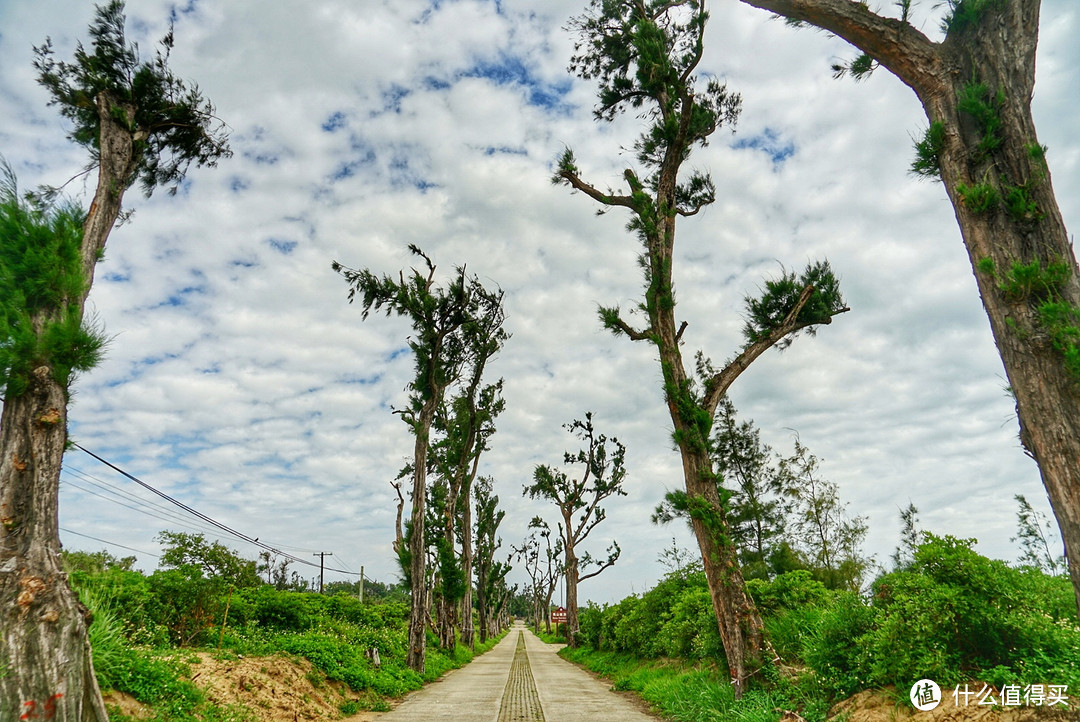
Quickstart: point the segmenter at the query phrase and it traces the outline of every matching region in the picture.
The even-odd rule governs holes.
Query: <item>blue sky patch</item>
[[[528,155],[526,149],[518,147],[498,146],[489,146],[484,149],[484,155],[491,156],[498,154],[504,154],[526,156]]]
[[[789,158],[795,154],[795,147],[793,141],[781,139],[779,132],[767,126],[760,134],[754,136],[741,138],[731,145],[735,149],[750,149],[765,152],[770,156],[774,165],[778,166],[782,164]]]
[[[381,93],[383,104],[381,111],[372,112],[373,116],[385,113],[391,112],[395,114],[400,114],[403,99],[410,95],[412,91],[404,86],[394,83],[385,91]]]
[[[331,133],[344,127],[347,123],[346,115],[342,111],[337,111],[329,116],[326,121],[324,121],[321,127],[323,131]]]
[[[521,57],[501,52],[495,61],[481,60],[471,68],[459,74],[459,77],[471,77],[487,79],[498,85],[520,85],[528,91],[528,102],[532,105],[554,110],[563,104],[563,99],[571,88],[571,81],[567,79],[554,83],[546,83],[534,75],[531,68]]]
[[[298,241],[290,241],[279,239],[271,238],[266,241],[270,247],[284,255],[290,255],[295,250],[298,245]]]

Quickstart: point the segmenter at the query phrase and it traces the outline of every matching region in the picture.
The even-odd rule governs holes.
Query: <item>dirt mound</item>
[[[361,700],[362,696],[347,690],[344,685],[330,682],[306,660],[282,656],[260,657],[229,657],[217,658],[208,653],[197,653],[198,661],[191,664],[192,682],[206,691],[209,700],[219,706],[240,705],[248,709],[262,722],[289,722],[343,720],[342,706],[351,700]],[[106,703],[117,706],[126,715],[138,719],[152,716],[148,709],[129,696],[114,692],[106,695]],[[380,716],[373,712],[361,712],[344,718],[352,722],[367,722]]]
[[[830,711],[830,717],[849,722],[974,722],[1076,722],[1080,719],[1079,700],[1074,696],[1069,699],[1069,707],[1022,706],[1005,708],[977,704],[977,698],[973,695],[965,706],[963,696],[957,705],[951,690],[942,690],[942,701],[934,710],[920,711],[913,709],[905,702],[897,702],[897,694],[891,690],[867,690],[837,704]],[[970,685],[973,690],[982,690],[982,684]],[[994,699],[1001,700],[999,693],[994,689],[993,694]]]

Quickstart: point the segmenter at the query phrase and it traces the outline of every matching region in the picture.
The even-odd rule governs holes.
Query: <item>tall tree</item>
[[[106,720],[90,657],[84,612],[61,572],[57,513],[59,473],[67,437],[67,409],[71,372],[92,364],[93,348],[101,342],[83,333],[84,305],[109,235],[120,214],[126,189],[139,180],[147,196],[160,184],[176,188],[190,166],[211,166],[230,153],[225,135],[208,100],[172,74],[168,63],[174,37],[170,29],[153,59],[141,60],[134,45],[126,42],[124,4],[116,1],[97,7],[90,29],[91,49],[78,44],[72,62],[55,60],[50,40],[35,49],[37,77],[72,128],[68,137],[88,150],[97,173],[96,191],[88,212],[72,219],[72,210],[16,212],[18,226],[31,236],[2,234],[3,276],[23,264],[54,267],[48,276],[20,279],[42,284],[2,298],[7,336],[0,339],[4,367],[3,412],[0,421],[0,570],[0,607],[11,611],[0,618],[0,718],[15,718],[45,704],[56,719]],[[5,217],[13,209],[14,193],[4,192]],[[52,240],[40,231],[43,219],[56,235]]]
[[[476,516],[474,533],[476,550],[474,570],[477,595],[478,624],[481,644],[494,632],[498,620],[500,598],[505,585],[505,579],[511,568],[509,564],[496,561],[495,556],[503,541],[497,535],[498,528],[505,516],[505,511],[498,508],[499,498],[493,491],[493,480],[489,477],[481,477],[476,480],[475,493]]]
[[[611,496],[626,495],[623,486],[625,478],[625,446],[616,438],[597,433],[592,422],[592,412],[587,412],[584,423],[577,419],[563,427],[586,445],[577,451],[564,453],[564,463],[574,469],[571,473],[545,465],[535,467],[532,484],[524,486],[524,493],[531,498],[551,501],[558,507],[561,519],[559,526],[562,540],[566,586],[567,638],[570,646],[578,646],[577,588],[579,583],[597,575],[615,563],[621,553],[617,543],[612,542],[603,561],[596,560],[598,568],[586,574],[581,572],[595,561],[590,554],[578,556],[580,546],[596,526],[606,518],[606,510],[599,505]]]
[[[412,595],[407,664],[422,674],[425,665],[426,647],[425,629],[428,610],[426,516],[428,455],[432,425],[447,390],[459,377],[469,351],[464,328],[478,321],[481,309],[496,294],[486,290],[475,276],[467,277],[464,268],[458,268],[445,289],[435,286],[436,265],[418,246],[409,244],[409,250],[424,260],[425,270],[412,269],[408,278],[400,271],[397,280],[387,274],[380,278],[366,269],[359,270],[348,268],[335,261],[331,267],[343,276],[349,285],[348,302],[360,299],[365,321],[372,310],[399,315],[408,319],[415,333],[407,340],[415,359],[416,376],[411,383],[410,407],[396,411],[409,426],[414,436],[412,503],[410,520],[406,527],[408,549],[398,553],[407,557]]]
[[[908,506],[900,511],[901,529],[900,542],[891,556],[895,572],[909,568],[914,562],[916,552],[924,539],[924,532],[918,527],[918,508],[910,501]]]
[[[645,276],[644,300],[637,308],[647,319],[643,328],[632,327],[617,308],[600,308],[601,322],[614,333],[657,346],[664,391],[682,461],[685,487],[682,503],[692,519],[736,694],[741,697],[748,675],[764,661],[763,625],[745,588],[722,499],[713,470],[709,438],[718,403],[729,387],[750,363],[774,345],[786,345],[797,333],[831,321],[833,316],[845,310],[836,279],[827,263],[811,263],[801,275],[786,271],[780,279],[768,282],[760,299],[747,299],[746,346],[725,368],[717,370],[699,353],[696,380],[683,363],[681,344],[687,323],[677,324],[672,270],[677,219],[695,215],[715,200],[715,188],[708,174],[693,171],[684,177],[681,170],[695,146],[703,146],[720,126],[735,124],[742,100],[715,79],[699,84],[695,74],[704,52],[705,3],[697,0],[592,0],[589,12],[570,23],[580,38],[569,68],[583,78],[598,80],[600,102],[593,115],[608,122],[625,110],[633,110],[648,120],[648,127],[635,143],[636,161],[645,171],[643,176],[630,167],[623,172],[628,193],[605,192],[582,179],[571,149],[562,154],[553,180],[585,193],[605,208],[622,207],[631,213],[630,227],[643,247],[639,260]]]
[[[816,576],[830,588],[845,588],[855,591],[860,591],[863,577],[872,560],[863,556],[861,546],[868,530],[865,517],[850,517],[846,511],[847,504],[840,500],[837,484],[826,479],[820,474],[820,460],[804,446],[796,434],[794,442],[794,454],[781,461],[782,490],[789,501],[787,528],[788,542],[804,555]]]
[[[1023,448],[1036,461],[1062,535],[1075,595],[1080,604],[1080,272],[1051,183],[1045,148],[1039,143],[1031,111],[1041,2],[1037,0],[947,0],[940,41],[931,40],[912,23],[913,0],[892,2],[898,17],[888,17],[855,0],[741,0],[747,4],[818,27],[843,38],[862,52],[854,61],[834,67],[837,74],[852,73],[857,77],[883,66],[913,90],[925,110],[930,126],[916,148],[915,173],[940,178],[952,203],[985,310],[1015,398]]]
[[[732,493],[729,503],[731,530],[740,556],[744,577],[769,578],[768,560],[775,544],[782,536],[784,529],[784,515],[781,500],[781,476],[771,448],[760,439],[760,431],[751,420],[738,421],[734,405],[725,394],[718,407],[712,441],[716,473],[723,486]]]
[[[466,361],[460,386],[449,403],[445,404],[435,419],[443,438],[433,447],[436,468],[446,491],[441,525],[445,546],[452,549],[459,538],[461,543],[460,564],[464,580],[471,580],[473,559],[471,525],[471,486],[478,472],[480,456],[488,449],[488,441],[495,431],[494,420],[506,407],[502,393],[503,379],[493,384],[483,384],[486,367],[510,337],[503,327],[505,316],[502,291],[478,294],[476,308],[469,322],[462,328]],[[441,642],[446,649],[453,647],[456,605],[442,598],[438,607],[438,629]],[[465,582],[461,601],[461,634],[463,643],[473,648],[472,584]]]

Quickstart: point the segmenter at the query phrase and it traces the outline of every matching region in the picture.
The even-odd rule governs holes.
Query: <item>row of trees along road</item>
[[[460,604],[467,638],[471,642],[472,616],[471,591],[473,556],[470,491],[477,474],[479,459],[494,431],[494,420],[504,407],[501,395],[502,381],[484,386],[483,377],[487,364],[510,336],[504,329],[503,291],[486,289],[476,276],[468,276],[463,267],[457,269],[445,287],[436,286],[436,264],[418,247],[410,244],[410,251],[424,261],[424,269],[379,276],[366,269],[350,269],[335,261],[331,266],[347,280],[349,303],[359,298],[365,320],[373,310],[406,317],[413,331],[408,341],[417,366],[407,407],[396,411],[414,435],[414,457],[398,478],[412,476],[411,513],[403,531],[399,528],[397,550],[411,593],[408,666],[419,672],[424,672],[427,622],[432,606],[436,609],[436,625],[441,645],[453,649]],[[437,483],[428,485],[428,470],[434,470]],[[463,541],[462,556],[455,551],[458,535]],[[430,566],[427,558],[432,551],[435,558]]]
[[[143,60],[126,38],[123,3],[115,1],[97,9],[90,30],[91,48],[78,45],[72,62],[56,60],[49,40],[36,49],[36,75],[71,126],[70,139],[88,149],[98,182],[89,211],[54,202],[48,193],[21,200],[10,173],[0,193],[0,378],[4,399],[0,430],[0,646],[0,719],[17,719],[27,704],[49,704],[56,719],[86,721],[107,719],[91,663],[85,612],[61,570],[57,509],[59,476],[67,437],[67,406],[72,375],[95,364],[104,334],[84,322],[84,305],[108,237],[121,213],[125,192],[138,180],[147,196],[160,185],[175,191],[190,165],[211,166],[230,153],[223,127],[215,118],[212,105],[196,90],[173,75],[168,66],[173,37],[170,30],[153,59]]]
[[[606,518],[606,510],[599,505],[609,497],[626,494],[623,488],[625,477],[625,446],[616,439],[597,432],[592,422],[592,413],[588,411],[584,422],[577,419],[563,427],[583,442],[585,448],[564,453],[563,464],[570,468],[569,472],[546,465],[539,465],[535,468],[532,484],[524,486],[524,493],[531,498],[547,500],[555,504],[560,512],[559,541],[564,557],[562,567],[566,585],[566,628],[569,645],[577,646],[578,618],[577,588],[579,583],[596,576],[615,563],[620,555],[620,548],[614,540],[607,550],[607,558],[601,561],[586,553],[579,558],[579,548],[596,526]],[[547,551],[546,576],[542,576],[538,569],[532,573],[534,599],[538,596],[541,583],[545,584],[545,598],[549,606],[555,580],[549,544]],[[528,563],[530,553],[539,556],[539,544],[530,552],[528,539],[522,551]],[[530,525],[543,533],[550,527],[537,517]],[[598,566],[595,570],[582,574],[595,562]],[[538,557],[533,565],[540,565]]]
[[[520,547],[513,547],[514,557],[523,564],[526,573],[530,580],[527,591],[531,601],[529,608],[534,630],[539,633],[540,621],[544,621],[546,633],[551,633],[551,606],[556,587],[565,574],[562,533],[553,542],[551,528],[542,517],[536,516],[529,523],[530,533],[523,541]]]

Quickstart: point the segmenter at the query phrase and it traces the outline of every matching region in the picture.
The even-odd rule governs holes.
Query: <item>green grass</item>
[[[823,719],[823,715],[815,714],[802,702],[797,705],[784,693],[788,690],[782,684],[774,689],[751,688],[738,703],[725,671],[706,663],[691,663],[667,659],[644,660],[624,653],[603,652],[587,649],[566,649],[559,653],[566,658],[608,678],[614,690],[634,692],[666,716],[682,722],[774,722],[780,719],[785,710],[803,709],[802,715],[808,720]]]

